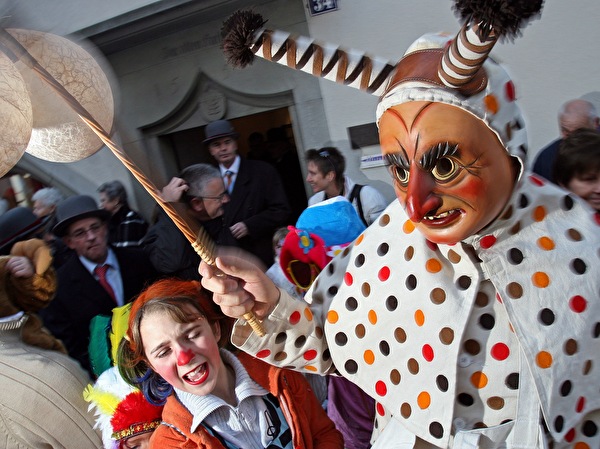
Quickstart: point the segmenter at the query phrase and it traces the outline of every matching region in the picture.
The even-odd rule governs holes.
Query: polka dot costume
[[[398,202],[391,205],[373,225],[323,271],[307,295],[310,306],[284,296],[271,316],[264,322],[268,335],[262,338],[252,335],[240,347],[273,364],[314,372],[338,372],[359,385],[377,400],[377,412],[382,419],[392,417],[389,425],[400,423],[413,434],[435,447],[452,447],[459,433],[479,429],[492,430],[515,420],[520,386],[526,380],[536,387],[531,389],[555,446],[583,449],[600,447],[600,378],[598,374],[600,351],[600,276],[600,226],[589,209],[579,200],[534,176],[524,176],[501,217],[480,234],[453,246],[434,244],[423,239],[408,220]]]

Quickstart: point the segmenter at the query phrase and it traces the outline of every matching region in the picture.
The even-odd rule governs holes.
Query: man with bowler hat
[[[226,225],[230,227],[231,233],[241,247],[259,257],[268,268],[273,262],[272,237],[275,229],[286,224],[290,214],[290,209],[280,177],[274,167],[262,161],[245,159],[239,155],[237,140],[239,135],[228,120],[217,120],[206,125],[204,144],[217,162],[230,197],[229,203],[225,205],[225,213],[224,218]]]
[[[58,338],[62,340],[71,356],[80,362],[83,367],[91,372],[88,350],[90,335],[90,322],[95,315],[110,315],[113,308],[129,302],[148,284],[156,278],[156,273],[151,264],[147,262],[142,250],[137,248],[116,248],[108,245],[108,234],[107,221],[111,215],[106,211],[98,208],[93,198],[85,195],[78,195],[66,199],[58,204],[56,213],[57,223],[52,230],[75,253],[57,270],[58,287],[56,297],[50,306],[42,312],[42,317],[47,328]]]

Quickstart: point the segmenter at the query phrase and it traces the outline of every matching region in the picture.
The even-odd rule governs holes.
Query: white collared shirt
[[[124,305],[124,299],[123,284],[120,272],[120,267],[116,256],[114,252],[111,248],[108,248],[108,254],[106,259],[102,265],[106,264],[110,265],[106,275],[108,281],[114,292],[118,306]],[[95,277],[94,270],[98,264],[80,255],[79,259],[86,269]]]
[[[239,155],[237,155],[233,163],[229,168],[225,168],[222,164],[218,165],[224,182],[227,186],[226,177],[226,172],[228,171],[232,173],[230,187],[229,185],[228,191],[229,193],[233,192],[233,191],[237,177],[237,175],[239,172],[241,160]]]

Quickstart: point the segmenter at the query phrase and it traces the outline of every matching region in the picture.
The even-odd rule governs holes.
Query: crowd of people
[[[53,187],[43,187],[32,195],[33,207],[17,206],[0,213],[0,379],[0,438],[16,447],[175,448],[281,449],[456,448],[544,447],[588,449],[600,445],[600,410],[597,375],[599,326],[597,313],[600,206],[600,120],[592,102],[571,99],[558,110],[560,136],[527,162],[524,137],[515,126],[523,118],[513,98],[504,98],[511,78],[498,64],[484,57],[479,63],[487,70],[487,92],[440,85],[437,75],[424,70],[412,77],[421,48],[430,48],[427,58],[443,58],[448,36],[435,34],[423,36],[404,56],[405,65],[380,99],[377,115],[381,147],[398,199],[390,205],[374,186],[358,184],[346,174],[346,161],[340,149],[329,146],[305,151],[306,183],[314,193],[308,198],[300,174],[289,169],[294,153],[280,132],[270,132],[268,151],[258,133],[247,136],[252,145],[247,156],[238,151],[239,134],[228,119],[207,123],[202,147],[215,161],[186,166],[158,192],[220,247],[215,267],[205,263],[166,213],[160,211],[152,223],[130,206],[124,184],[116,179],[99,185],[97,195],[65,195]],[[259,337],[241,316],[252,311],[267,333]]]

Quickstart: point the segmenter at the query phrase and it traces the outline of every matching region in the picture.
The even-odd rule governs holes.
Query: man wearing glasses
[[[230,200],[219,171],[216,167],[206,164],[194,164],[184,169],[178,176],[173,178],[161,191],[162,198],[168,202],[181,202],[185,204],[187,215],[195,221],[197,225],[203,227],[211,238],[220,245],[229,246],[237,246],[237,240],[232,236],[229,228],[224,223],[224,207]],[[198,267],[200,259],[185,237],[166,214],[162,210],[155,224],[152,225],[143,242],[143,246],[145,253],[159,273],[187,280],[199,280]]]
[[[98,208],[94,199],[85,195],[78,195],[66,199],[57,205],[57,223],[53,229],[54,234],[62,238],[67,246],[73,250],[73,254],[57,272],[58,287],[55,299],[48,308],[41,312],[45,326],[58,338],[62,340],[70,356],[79,361],[83,368],[91,372],[88,348],[90,337],[89,329],[92,318],[97,315],[111,315],[112,309],[129,302],[148,284],[156,278],[156,273],[152,266],[148,264],[142,250],[135,248],[115,248],[108,245],[107,221],[110,215],[107,211]]]

